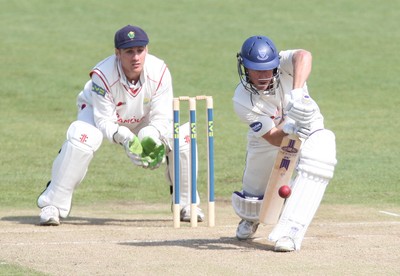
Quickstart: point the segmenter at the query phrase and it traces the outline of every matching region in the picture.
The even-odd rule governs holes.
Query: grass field
[[[50,177],[51,165],[64,139],[66,130],[76,115],[75,98],[88,78],[88,72],[100,60],[113,53],[113,38],[115,30],[127,24],[140,25],[150,36],[150,52],[165,60],[169,66],[173,77],[175,95],[213,94],[215,106],[215,132],[216,194],[217,200],[227,200],[233,191],[240,188],[245,154],[246,126],[242,125],[233,113],[231,99],[238,80],[235,56],[245,38],[259,33],[271,37],[279,49],[304,48],[314,53],[313,73],[308,82],[312,96],[318,102],[325,117],[325,126],[336,133],[338,162],[335,175],[328,188],[323,204],[336,204],[385,206],[398,213],[400,208],[400,154],[398,138],[400,98],[398,94],[400,79],[398,75],[400,32],[398,25],[400,14],[400,1],[390,0],[381,5],[372,0],[358,1],[319,1],[315,0],[281,1],[212,0],[194,1],[104,1],[0,0],[0,77],[1,89],[0,114],[1,144],[0,171],[0,205],[1,209],[36,208],[36,199]],[[78,205],[132,201],[170,203],[163,170],[147,172],[134,168],[120,148],[105,141],[96,156],[83,183],[76,191],[73,204]],[[205,181],[205,166],[200,166],[200,181]],[[23,270],[10,271],[15,274],[25,274]],[[200,149],[204,148],[204,141],[200,139]],[[205,117],[199,114],[199,125]],[[0,266],[0,274],[8,267]]]

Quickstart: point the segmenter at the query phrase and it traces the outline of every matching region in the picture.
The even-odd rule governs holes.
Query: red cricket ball
[[[288,198],[291,194],[291,189],[288,185],[284,185],[280,187],[278,192],[280,197],[284,198]]]

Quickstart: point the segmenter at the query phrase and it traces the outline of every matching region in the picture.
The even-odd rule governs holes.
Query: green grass
[[[22,266],[11,264],[8,263],[0,260],[0,274],[3,275],[22,276],[28,276],[26,275],[33,276],[42,276],[46,275],[46,274],[30,269],[22,267]]]
[[[1,133],[0,208],[35,208],[36,199],[50,177],[51,165],[64,139],[66,130],[76,115],[75,98],[88,78],[88,72],[99,60],[113,53],[113,37],[115,30],[126,24],[141,25],[150,35],[150,52],[164,59],[168,64],[173,76],[175,95],[209,94],[214,96],[215,108],[215,162],[217,199],[228,199],[232,191],[240,188],[245,154],[246,127],[240,123],[233,112],[231,99],[238,80],[235,56],[245,38],[255,34],[265,34],[273,39],[279,49],[304,48],[311,50],[314,58],[313,71],[309,84],[313,96],[319,104],[325,117],[326,126],[336,133],[338,163],[335,176],[327,190],[325,202],[343,204],[379,204],[400,205],[399,188],[400,153],[397,138],[400,99],[398,95],[399,80],[398,75],[400,32],[397,24],[400,17],[400,1],[387,1],[385,5],[378,5],[373,1],[297,1],[295,6],[291,1],[254,1],[236,0],[214,1],[140,1],[130,5],[125,1],[71,1],[29,0],[9,1],[1,0],[0,80],[1,84],[0,121]],[[145,171],[135,168],[125,156],[121,148],[105,141],[91,165],[86,178],[75,194],[74,204],[89,204],[97,202],[134,200],[169,203],[168,188],[164,176],[164,170]],[[200,167],[200,186],[205,180],[205,167]],[[199,129],[205,117],[199,114]],[[204,149],[204,141],[200,140],[200,149]]]
[[[398,25],[400,14],[400,1],[389,0],[382,6],[371,0],[357,1],[325,1],[309,0],[289,1],[240,0],[166,1],[137,1],[130,3],[124,0],[104,1],[0,0],[0,79],[1,87],[0,114],[1,144],[0,171],[0,208],[36,208],[36,199],[50,177],[52,163],[64,139],[66,130],[76,115],[75,102],[76,96],[88,78],[88,72],[100,60],[113,53],[113,35],[116,30],[125,24],[135,24],[144,28],[150,36],[150,52],[164,59],[172,72],[175,95],[190,95],[207,94],[215,96],[215,170],[217,200],[228,200],[233,190],[240,189],[245,153],[247,127],[240,123],[233,112],[231,99],[238,80],[235,56],[245,38],[257,34],[269,35],[280,49],[299,48],[309,49],[314,55],[313,72],[308,82],[312,95],[318,102],[325,117],[326,126],[336,133],[338,163],[335,175],[328,188],[324,202],[331,204],[354,204],[400,206],[399,185],[400,154],[398,138],[400,98],[398,94],[400,79],[398,75],[400,32]],[[155,171],[144,171],[134,167],[126,157],[121,148],[105,141],[91,165],[84,181],[75,193],[74,204],[87,205],[94,203],[124,201],[164,202],[167,207],[170,201],[163,169]],[[23,275],[36,275],[34,271],[2,263],[0,274]],[[200,176],[201,194],[205,193],[205,155],[200,151]],[[204,139],[199,136],[200,150],[205,150]],[[199,129],[205,117],[199,113]]]

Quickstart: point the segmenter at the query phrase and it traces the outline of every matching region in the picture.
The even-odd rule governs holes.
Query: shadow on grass
[[[222,238],[210,239],[186,239],[164,240],[157,240],[137,241],[123,242],[118,244],[129,246],[138,247],[174,247],[178,246],[191,248],[199,250],[240,250],[245,251],[258,250],[273,251],[274,246],[260,241],[255,239],[251,239],[246,241],[240,241],[233,237],[220,237]]]

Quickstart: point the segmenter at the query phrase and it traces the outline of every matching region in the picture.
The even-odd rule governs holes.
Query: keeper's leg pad
[[[300,153],[299,162],[297,168],[297,175],[292,183],[292,195],[287,199],[279,221],[269,236],[269,240],[276,241],[282,237],[287,236],[293,239],[295,243],[295,248],[299,250],[306,231],[312,220],[319,206],[324,194],[326,188],[333,175],[336,162],[336,153],[335,136],[330,130],[320,130],[311,135],[304,143]]]
[[[191,184],[190,147],[190,127],[189,123],[185,123],[179,127],[179,149],[180,153],[179,157],[180,175],[180,200],[181,208],[187,205],[191,205],[191,199],[190,194],[191,188]],[[167,155],[168,159],[166,177],[172,187],[173,187],[173,182],[172,177],[174,172],[173,165],[173,149]],[[200,204],[200,198],[197,190],[196,192],[196,200],[197,204]],[[196,177],[198,172],[198,166],[197,151],[196,154]]]
[[[259,221],[259,214],[262,202],[262,196],[258,197],[251,197],[245,196],[243,192],[241,192],[235,191],[232,195],[232,205],[235,212],[239,217],[248,221],[257,222]]]
[[[52,176],[51,181],[44,192],[38,197],[38,206],[42,208],[49,205],[55,206],[59,209],[61,217],[67,217],[71,207],[71,202],[74,189],[83,179],[86,173],[95,151],[99,149],[103,139],[102,133],[95,127],[82,121],[74,121],[67,130],[67,138],[53,163],[52,170]]]

